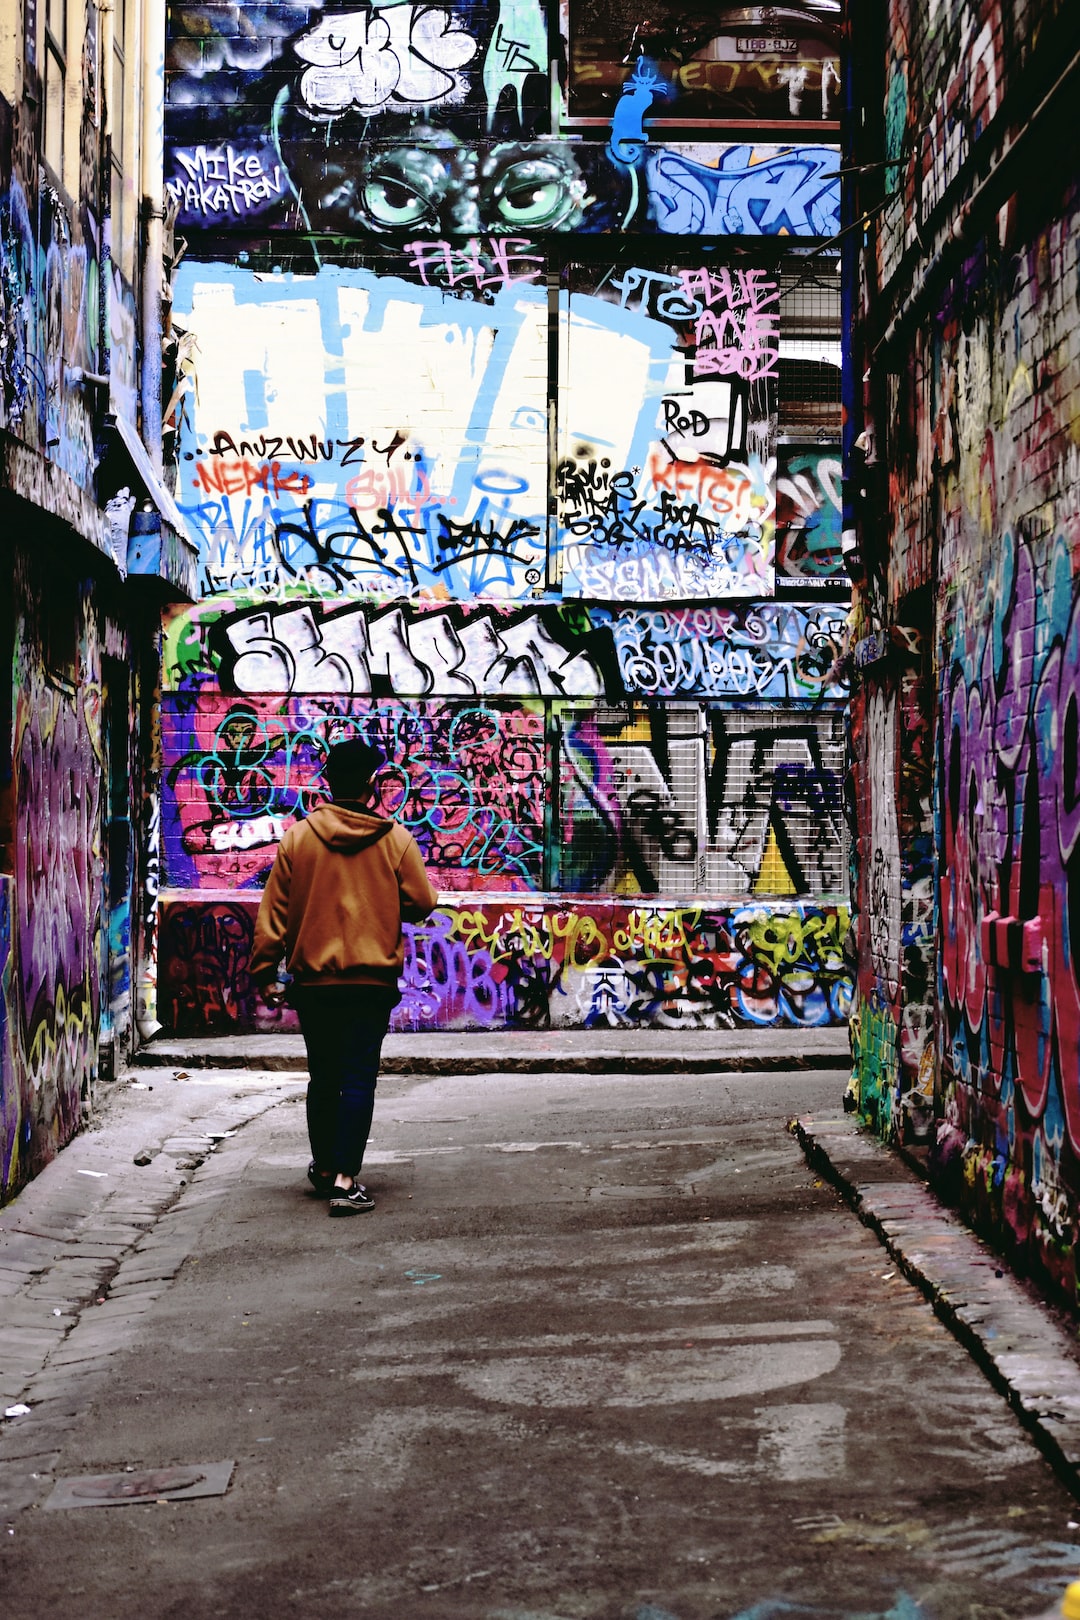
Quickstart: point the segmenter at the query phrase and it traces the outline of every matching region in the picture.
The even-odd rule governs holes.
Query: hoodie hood
[[[377,842],[389,834],[396,823],[368,812],[352,810],[334,803],[326,803],[307,816],[306,824],[327,848],[337,853],[349,854],[363,849]]]

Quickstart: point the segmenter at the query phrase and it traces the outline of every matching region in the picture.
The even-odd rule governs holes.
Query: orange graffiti
[[[257,463],[246,459],[229,460],[216,457],[211,460],[202,460],[194,470],[193,485],[207,493],[250,496],[256,488],[276,497],[284,493],[305,496],[311,486],[310,476],[295,469],[283,470],[279,461]]]
[[[740,525],[763,515],[754,509],[765,505],[760,496],[755,497],[752,484],[745,473],[736,468],[721,468],[703,460],[688,462],[672,460],[664,449],[654,445],[650,451],[645,471],[654,488],[697,502],[703,508],[707,508],[721,518],[734,516]]]

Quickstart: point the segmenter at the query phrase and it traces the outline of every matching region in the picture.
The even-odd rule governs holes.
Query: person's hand
[[[285,1005],[287,985],[279,981],[273,981],[261,987],[260,996],[266,1006],[271,1009],[276,1010]]]

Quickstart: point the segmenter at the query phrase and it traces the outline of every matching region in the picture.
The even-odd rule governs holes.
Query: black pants
[[[308,1060],[307,1121],[312,1157],[318,1171],[355,1177],[359,1174],[370,1131],[382,1044],[392,1010],[400,998],[397,991],[375,987],[294,986],[291,998],[299,1017]]]

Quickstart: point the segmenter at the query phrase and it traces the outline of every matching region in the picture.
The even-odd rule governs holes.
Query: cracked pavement
[[[1076,1506],[1009,1409],[878,1241],[810,1167],[786,1128],[790,1117],[836,1106],[845,1076],[830,1072],[750,1075],[540,1073],[392,1076],[382,1080],[365,1177],[379,1201],[374,1213],[333,1221],[306,1187],[302,1083],[289,1074],[216,1073],[117,1094],[103,1120],[0,1216],[1,1386],[31,1411],[0,1425],[0,1583],[40,1617],[83,1616],[295,1616],[326,1606],[390,1620],[707,1620],[744,1614],[1021,1618],[1046,1608],[1080,1566]],[[56,1478],[226,1460],[237,1464],[226,1495],[200,1500],[42,1512]]]

